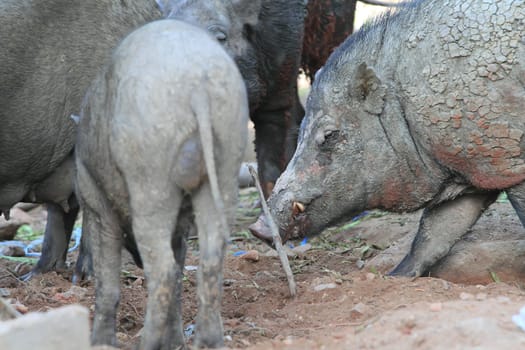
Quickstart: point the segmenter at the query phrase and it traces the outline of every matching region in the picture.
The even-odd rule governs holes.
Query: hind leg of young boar
[[[469,194],[463,195],[453,200],[441,203],[436,206],[430,207],[425,209],[422,216],[417,234],[412,244],[410,252],[405,257],[389,275],[396,275],[418,277],[424,275],[435,263],[448,254],[452,247],[475,223],[488,206],[496,200],[498,193],[491,192],[482,194]]]
[[[516,212],[523,226],[525,227],[525,182],[515,186],[507,190],[506,190],[508,198]]]
[[[93,269],[96,290],[95,313],[91,340],[93,344],[108,345],[116,346],[117,342],[116,335],[116,314],[120,296],[120,278],[122,234],[119,222],[105,195],[99,188],[87,169],[79,161],[77,176],[77,195],[83,209],[83,235],[87,239],[93,255]]]
[[[221,225],[221,216],[226,214],[217,212],[209,183],[202,185],[193,196],[193,203],[199,239],[199,267],[197,271],[197,292],[199,303],[196,324],[196,331],[195,346],[214,348],[223,346],[223,326],[220,313],[221,309],[224,253],[229,233],[228,228]],[[220,185],[221,193],[236,193],[232,190],[228,192],[229,188]],[[225,208],[231,208],[227,204]]]
[[[87,205],[83,205],[83,230],[89,242],[93,256],[93,270],[96,288],[95,313],[91,340],[94,345],[117,345],[116,332],[116,317],[120,296],[120,273],[121,261],[122,235],[116,217],[111,211],[110,206],[105,207],[106,212],[95,211]]]
[[[190,233],[195,231],[193,214],[190,202],[185,200],[179,212],[177,223],[176,231],[172,238],[172,248],[176,263],[175,287],[170,305],[168,319],[168,325],[171,325],[171,329],[168,329],[168,335],[169,339],[168,344],[171,344],[171,349],[180,349],[185,348],[185,339],[183,329],[182,313],[183,271],[185,260],[187,247],[186,242]]]
[[[176,287],[175,279],[182,267],[177,266],[171,244],[172,235],[176,227],[177,216],[182,200],[182,194],[175,189],[168,195],[161,199],[150,198],[152,193],[165,193],[170,186],[162,186],[162,182],[131,181],[128,177],[128,184],[132,214],[132,227],[144,267],[144,272],[147,280],[148,294],[147,308],[140,348],[144,350],[165,350],[172,349],[170,342],[172,329],[168,326],[169,319],[168,314],[172,301],[172,294]]]

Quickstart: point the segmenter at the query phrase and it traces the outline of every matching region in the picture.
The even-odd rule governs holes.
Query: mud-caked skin
[[[303,38],[305,9],[305,0],[158,0],[167,16],[194,24],[212,32],[237,64],[246,84],[249,98],[250,115],[255,127],[255,145],[259,174],[266,196],[270,193],[276,180],[286,166],[296,147],[298,128],[304,113],[297,94],[297,78],[299,71]]]
[[[90,83],[117,43],[126,34],[137,26],[162,16],[154,0],[42,0],[38,1],[20,0],[5,0],[0,3],[0,210],[0,214],[8,215],[10,208],[19,201],[47,203],[48,216],[42,256],[34,271],[41,272],[64,267],[67,247],[78,209],[73,193],[72,174],[75,123],[69,116],[79,113],[82,97]]]
[[[96,298],[92,340],[96,344],[116,344],[115,316],[119,298],[119,279],[122,247],[139,249],[148,286],[148,301],[140,349],[177,349],[185,346],[182,324],[181,299],[186,236],[195,222],[198,231],[200,256],[197,277],[199,306],[196,319],[196,336],[193,344],[199,347],[218,347],[223,345],[223,328],[220,314],[223,258],[238,192],[237,175],[246,143],[249,110],[245,85],[235,63],[212,36],[198,27],[174,20],[161,20],[146,25],[126,37],[113,54],[110,65],[97,78],[89,90],[81,113],[76,151],[77,178],[77,193],[83,212],[83,228],[90,240],[96,284]]]
[[[317,234],[327,227],[349,219],[366,209],[378,208],[400,212],[425,208],[411,251],[392,273],[396,275],[420,276],[445,255],[496,198],[501,191],[505,190],[521,221],[525,225],[525,3],[521,1],[448,0],[444,1],[418,1],[365,27],[346,40],[332,55],[316,79],[308,99],[298,147],[286,170],[279,179],[269,200],[269,205],[284,238]],[[271,242],[263,217],[251,227],[253,234]]]

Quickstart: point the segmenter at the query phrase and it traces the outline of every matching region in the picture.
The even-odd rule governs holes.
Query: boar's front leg
[[[475,223],[488,206],[496,200],[499,193],[495,192],[479,194],[466,194],[452,200],[444,202],[432,207],[428,207],[424,210],[416,236],[412,244],[410,252],[404,258],[390,274],[403,276],[418,277],[424,275],[435,263],[448,254],[452,247]]]
[[[276,111],[258,111],[252,117],[255,127],[255,146],[259,176],[265,197],[268,198],[271,193],[277,179],[284,170],[296,150],[299,126],[304,115],[304,111],[295,89],[294,102],[290,108],[283,109]]]

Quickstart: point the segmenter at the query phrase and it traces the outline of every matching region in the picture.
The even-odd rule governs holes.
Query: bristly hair
[[[196,0],[180,0],[175,4],[174,3],[173,7],[167,17],[169,18],[172,14],[176,13],[181,10],[188,6],[193,4]]]

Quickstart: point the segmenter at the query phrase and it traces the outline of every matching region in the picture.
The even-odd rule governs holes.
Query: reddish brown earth
[[[242,202],[237,213],[237,222],[226,259],[223,316],[228,347],[256,349],[446,349],[475,349],[515,348],[525,345],[525,333],[515,326],[510,318],[525,304],[524,280],[510,280],[484,285],[455,284],[438,278],[419,278],[415,279],[386,277],[367,266],[359,270],[360,260],[368,261],[380,251],[360,236],[373,237],[374,233],[380,237],[382,231],[409,232],[417,221],[417,214],[403,215],[375,213],[347,230],[329,232],[311,241],[311,248],[289,259],[299,288],[296,299],[290,299],[285,276],[277,257],[265,255],[270,250],[247,234],[246,227],[256,219],[259,210],[251,208],[256,197],[253,190],[243,190]],[[93,310],[94,290],[92,281],[72,288],[70,271],[40,275],[27,282],[22,282],[15,277],[29,269],[28,265],[0,259],[0,289],[22,311],[42,311],[72,303],[79,303]],[[143,323],[146,292],[142,271],[129,262],[124,262],[122,274],[122,295],[118,331],[123,348],[131,350]],[[474,230],[522,230],[508,203],[498,203],[482,219]],[[186,271],[184,308],[184,320],[186,325],[192,324],[196,312],[195,283],[195,271]],[[192,241],[186,265],[193,266],[198,264],[197,241]],[[259,260],[255,261],[233,256],[240,250],[258,250]]]

